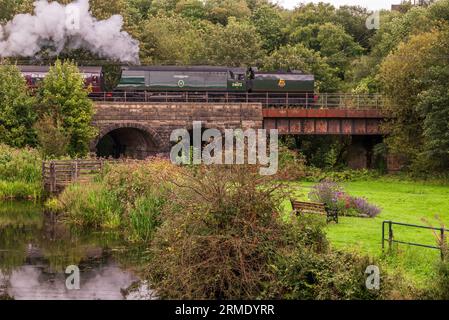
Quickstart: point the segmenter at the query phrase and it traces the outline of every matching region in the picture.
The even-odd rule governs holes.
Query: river
[[[44,213],[40,205],[30,202],[0,202],[0,299],[33,300],[95,300],[152,299],[156,296],[137,275],[139,269],[145,261],[145,252],[141,248],[125,246],[124,242],[117,233],[79,231],[69,227],[51,214]],[[77,283],[75,279],[79,280],[79,289],[73,284]],[[66,269],[70,265],[72,269],[66,274]]]

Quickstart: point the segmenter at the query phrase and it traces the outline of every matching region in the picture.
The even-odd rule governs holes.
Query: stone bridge
[[[96,114],[94,118],[94,124],[99,130],[99,134],[91,145],[91,149],[100,156],[109,156],[118,157],[122,155],[138,158],[144,158],[148,156],[168,153],[170,149],[170,133],[175,129],[184,128],[188,130],[192,130],[193,121],[201,121],[204,129],[215,128],[220,130],[240,128],[244,129],[253,128],[278,129],[280,134],[303,135],[335,135],[360,137],[353,140],[358,141],[354,152],[364,154],[355,156],[363,160],[357,160],[353,167],[363,167],[367,165],[364,159],[372,141],[381,139],[382,134],[380,125],[384,117],[376,110],[350,109],[322,109],[288,108],[277,107],[273,108],[265,107],[260,103],[206,103],[184,102],[157,103],[141,102],[95,102]]]

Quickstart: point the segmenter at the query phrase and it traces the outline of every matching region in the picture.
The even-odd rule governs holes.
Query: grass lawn
[[[423,225],[428,225],[421,219],[426,218],[433,226],[440,227],[440,223],[434,218],[437,214],[449,227],[449,185],[428,184],[419,182],[401,181],[385,178],[376,180],[341,183],[349,194],[366,197],[369,201],[379,206],[383,209],[380,215],[373,219],[368,219],[348,217],[341,217],[338,225],[331,223],[327,229],[327,234],[333,247],[340,249],[357,251],[381,259],[389,269],[393,269],[402,273],[411,279],[418,285],[425,286],[434,272],[434,267],[441,257],[438,250],[408,246],[400,244],[396,246],[394,254],[382,254],[381,243],[382,221],[387,220]],[[427,230],[397,226],[393,226],[395,240],[406,241],[432,245],[436,245],[436,241],[431,230]],[[305,199],[314,183],[303,182],[299,183],[298,197]]]

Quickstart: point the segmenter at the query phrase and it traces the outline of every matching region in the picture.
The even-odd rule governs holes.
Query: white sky
[[[315,3],[322,2],[330,3],[337,7],[341,5],[359,5],[367,8],[371,10],[390,9],[392,4],[399,4],[402,0],[314,0],[310,1],[302,0],[273,0],[283,6],[283,7],[291,9],[295,7],[300,3],[304,3],[313,2]]]

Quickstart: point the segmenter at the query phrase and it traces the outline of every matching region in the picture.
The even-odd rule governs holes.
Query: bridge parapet
[[[263,108],[264,126],[265,129],[278,129],[280,134],[320,135],[382,135],[383,131],[381,125],[385,117],[380,110],[373,109],[371,110],[347,109],[311,109],[271,108]]]
[[[317,94],[307,93],[281,93],[263,92],[259,93],[219,92],[142,92],[113,92],[93,93],[90,95],[91,99],[97,102],[110,103],[110,102],[121,103],[146,103],[150,104],[169,103],[221,103],[225,104],[234,103],[259,103],[265,108],[276,107],[280,108],[329,109],[337,109],[380,110],[385,104],[385,100],[384,96],[377,94],[358,94],[336,93],[321,93]]]

